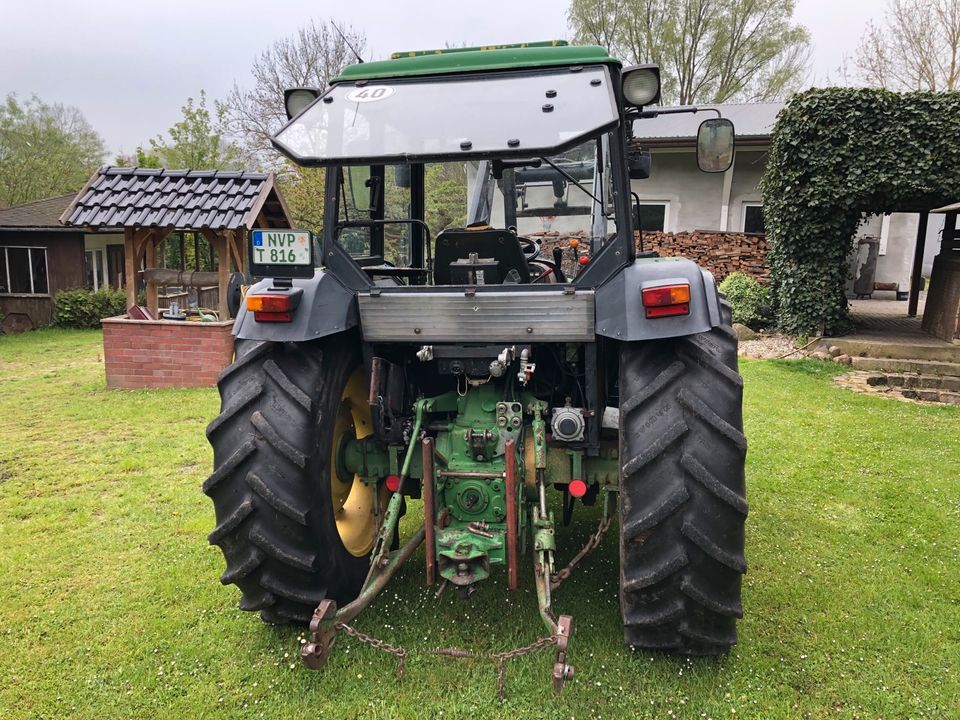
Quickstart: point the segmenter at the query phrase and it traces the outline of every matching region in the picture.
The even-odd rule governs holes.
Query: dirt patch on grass
[[[798,349],[793,337],[779,333],[767,332],[759,332],[755,339],[740,341],[738,351],[740,357],[755,359],[773,359],[782,357]],[[789,355],[788,359],[801,359],[807,356],[805,352],[796,352]]]

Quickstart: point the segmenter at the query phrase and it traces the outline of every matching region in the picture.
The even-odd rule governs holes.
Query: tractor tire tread
[[[625,640],[631,647],[697,655],[726,653],[737,640],[736,619],[742,616],[741,595],[742,575],[748,570],[744,554],[744,527],[748,509],[743,478],[747,443],[742,427],[743,383],[737,368],[737,338],[730,328],[730,305],[721,297],[720,310],[724,324],[698,336],[622,345],[620,366],[621,422],[621,545],[620,594]]]
[[[344,605],[355,597],[368,567],[367,558],[352,557],[343,547],[336,530],[329,492],[324,493],[316,474],[330,465],[321,434],[328,431],[346,377],[359,360],[358,347],[352,338],[340,337],[306,343],[236,341],[236,362],[218,376],[222,412],[208,427],[208,437],[214,449],[214,470],[201,487],[213,501],[217,521],[208,539],[221,548],[227,565],[220,582],[237,586],[241,593],[240,609],[259,612],[266,623],[308,623],[318,601],[329,597]]]

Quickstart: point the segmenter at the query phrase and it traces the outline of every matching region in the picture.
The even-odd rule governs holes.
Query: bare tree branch
[[[297,86],[325,88],[344,66],[356,61],[351,45],[361,56],[366,49],[366,39],[364,33],[338,23],[344,37],[333,28],[333,21],[312,22],[293,35],[278,41],[254,60],[251,70],[253,81],[252,88],[235,84],[226,101],[229,111],[229,127],[252,162],[262,167],[275,167],[280,161],[269,140],[286,121],[283,99],[284,90]]]
[[[792,22],[795,0],[572,0],[567,18],[577,40],[603,45],[613,54],[630,63],[654,62],[662,66],[663,102],[684,104],[754,99],[783,99],[803,82],[809,65],[809,35],[806,29]]]
[[[869,23],[861,39],[856,56],[856,62],[862,80],[870,85],[896,90],[960,91],[960,0],[890,0],[882,26]]]

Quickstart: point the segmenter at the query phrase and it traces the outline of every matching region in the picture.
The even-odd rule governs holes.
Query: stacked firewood
[[[642,247],[637,236],[638,250],[655,251],[661,256],[680,256],[688,258],[712,272],[719,282],[734,272],[742,272],[765,284],[769,282],[769,269],[766,262],[767,242],[763,235],[728,232],[696,230],[692,232],[669,233],[659,232],[644,232]],[[590,256],[590,239],[585,232],[561,233],[554,231],[543,231],[527,235],[540,241],[542,258],[551,259],[553,247],[560,246],[564,251],[562,267],[568,277],[576,276],[577,264],[572,246],[576,245],[577,256]]]
[[[531,233],[525,236],[539,240],[541,248],[541,257],[548,260],[553,261],[553,248],[559,246],[563,251],[563,255],[561,267],[567,278],[574,278],[578,271],[578,257],[583,256],[590,256],[590,237],[583,231],[566,232],[562,233],[550,230]]]
[[[668,233],[660,232],[643,232],[642,249],[646,251],[656,251],[662,256],[682,256],[690,259],[712,272],[718,281],[735,272],[742,272],[765,284],[769,281],[769,270],[766,260],[768,245],[763,235],[728,232],[695,230],[691,232]]]

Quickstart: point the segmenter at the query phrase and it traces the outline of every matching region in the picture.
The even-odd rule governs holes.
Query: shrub
[[[741,272],[736,272],[731,274],[720,283],[719,291],[725,295],[732,307],[733,322],[755,327],[767,324],[769,317],[769,289],[751,277]]]
[[[101,319],[124,314],[127,309],[126,293],[122,290],[102,289],[95,292],[83,289],[75,289],[58,292],[54,299],[54,324],[59,327],[80,328],[99,328]]]

